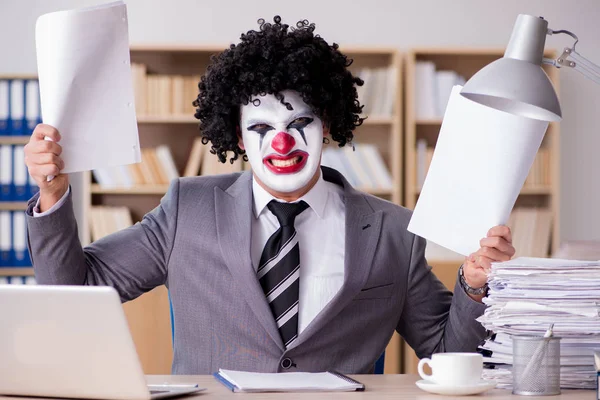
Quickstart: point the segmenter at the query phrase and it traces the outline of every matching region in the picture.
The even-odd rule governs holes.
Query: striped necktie
[[[280,227],[268,240],[263,250],[257,272],[259,280],[275,319],[285,347],[289,347],[297,337],[298,333],[299,274],[300,270],[300,258],[298,238],[294,226],[294,219],[309,206],[303,201],[296,203],[283,203],[272,200],[267,206],[272,213],[277,217]]]

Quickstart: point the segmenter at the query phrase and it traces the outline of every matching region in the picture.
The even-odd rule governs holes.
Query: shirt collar
[[[319,178],[315,185],[303,196],[298,201],[302,200],[306,202],[319,218],[323,218],[329,190],[321,172],[319,170]],[[253,178],[252,186],[254,203],[254,214],[257,219],[271,200],[278,200],[269,193]]]

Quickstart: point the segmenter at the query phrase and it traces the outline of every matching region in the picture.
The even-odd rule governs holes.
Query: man
[[[29,243],[37,279],[41,284],[112,285],[126,302],[157,286],[167,284],[173,303],[175,326],[173,374],[207,374],[222,368],[258,371],[313,371],[336,370],[348,373],[369,373],[396,329],[421,357],[440,351],[473,351],[486,332],[474,319],[483,313],[487,269],[492,261],[509,259],[514,253],[508,228],[495,226],[481,242],[481,249],[464,263],[464,284],[457,283],[454,298],[434,276],[424,260],[425,240],[406,231],[411,212],[381,199],[354,190],[337,171],[320,167],[322,143],[328,137],[342,145],[352,141],[354,128],[362,123],[355,85],[363,84],[347,70],[350,60],[314,33],[314,25],[304,21],[291,30],[276,16],[273,24],[260,20],[260,29],[242,34],[241,41],[216,57],[199,84],[196,115],[205,144],[211,142],[213,152],[224,162],[247,156],[253,171],[230,175],[184,178],[174,181],[158,207],[144,217],[141,223],[80,248],[67,177],[58,173],[62,167],[59,132],[45,124],[37,127],[26,149],[28,169],[40,186],[40,194],[31,200],[28,209]],[[49,183],[47,175],[58,175]],[[42,140],[47,135],[55,142]]]

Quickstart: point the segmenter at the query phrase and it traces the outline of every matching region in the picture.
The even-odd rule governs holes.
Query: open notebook
[[[301,372],[279,373],[259,373],[227,370],[221,369],[216,373],[214,373],[214,377],[234,392],[287,392],[310,391],[364,391],[365,386],[359,382],[339,373],[331,372],[313,373]]]

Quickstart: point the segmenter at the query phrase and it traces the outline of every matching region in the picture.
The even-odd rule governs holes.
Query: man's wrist
[[[42,213],[50,209],[63,198],[68,189],[68,185],[65,189],[59,192],[55,192],[47,193],[49,192],[40,191],[39,204],[39,212]]]
[[[464,276],[463,265],[461,265],[459,269],[459,281],[461,286],[466,293],[473,298],[477,300],[480,300],[487,295],[488,289],[488,284],[486,283],[480,287],[471,287],[467,282]]]

